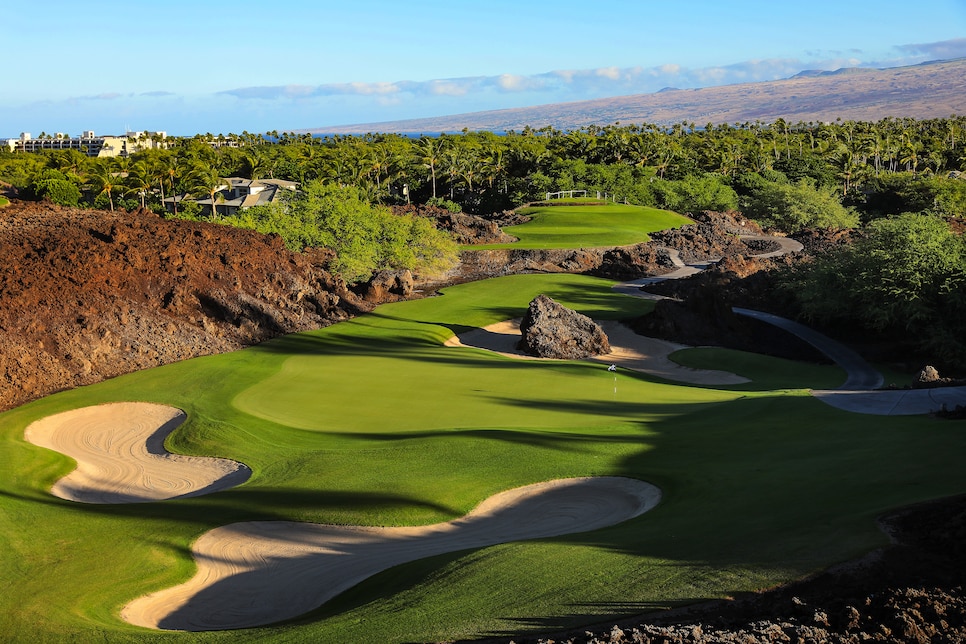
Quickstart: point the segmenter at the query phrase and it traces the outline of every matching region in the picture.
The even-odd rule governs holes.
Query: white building
[[[167,147],[169,141],[165,132],[128,132],[122,136],[106,135],[97,137],[93,131],[84,131],[79,137],[70,137],[63,133],[57,133],[49,135],[44,134],[36,138],[25,132],[18,138],[5,140],[7,147],[14,152],[36,152],[47,150],[77,149],[90,157],[125,157],[141,150]]]

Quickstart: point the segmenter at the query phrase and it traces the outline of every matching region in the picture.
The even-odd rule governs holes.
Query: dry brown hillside
[[[645,123],[670,124],[688,121],[698,125],[762,121],[769,122],[782,118],[791,123],[845,120],[874,121],[889,117],[938,118],[966,114],[966,58],[885,69],[845,69],[834,72],[802,73],[790,79],[706,88],[665,90],[660,92],[576,102],[480,112],[440,117],[322,128],[307,131],[331,133],[402,132],[455,132],[463,129],[501,131],[550,126],[560,130],[575,129],[590,125]]]

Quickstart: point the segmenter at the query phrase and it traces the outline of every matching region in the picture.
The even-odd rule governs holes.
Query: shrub
[[[461,205],[453,201],[440,197],[434,197],[427,200],[427,205],[439,207],[444,209],[452,213],[459,213],[463,211]]]
[[[47,199],[54,203],[65,206],[77,206],[81,196],[80,188],[59,170],[45,169],[39,173],[27,187],[26,193],[38,200]]]
[[[855,212],[843,206],[833,188],[825,187],[817,187],[810,181],[803,179],[793,183],[769,181],[764,179],[750,186],[750,194],[742,199],[742,210],[745,216],[755,220],[764,227],[777,228],[790,234],[806,228],[852,228],[859,225],[859,218]]]

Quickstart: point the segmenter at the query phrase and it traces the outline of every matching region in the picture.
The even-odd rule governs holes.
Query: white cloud
[[[620,79],[621,75],[621,70],[616,67],[597,68],[594,72],[595,75],[612,80],[616,80]]]
[[[517,92],[537,90],[543,89],[546,85],[546,81],[537,76],[524,76],[512,74],[503,74],[496,78],[496,83],[499,89],[508,92]]]
[[[449,80],[438,80],[430,81],[427,85],[430,94],[440,96],[464,96],[469,92],[470,84],[469,79],[453,79]]]

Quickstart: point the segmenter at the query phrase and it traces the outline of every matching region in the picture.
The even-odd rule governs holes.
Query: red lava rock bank
[[[325,326],[368,308],[365,302],[325,269],[332,253],[322,250],[300,254],[287,251],[280,238],[208,223],[165,220],[147,211],[128,213],[64,208],[47,203],[16,201],[0,212],[0,344],[0,409],[7,409],[58,390],[95,382],[117,375],[198,356],[230,351],[286,333]]]

